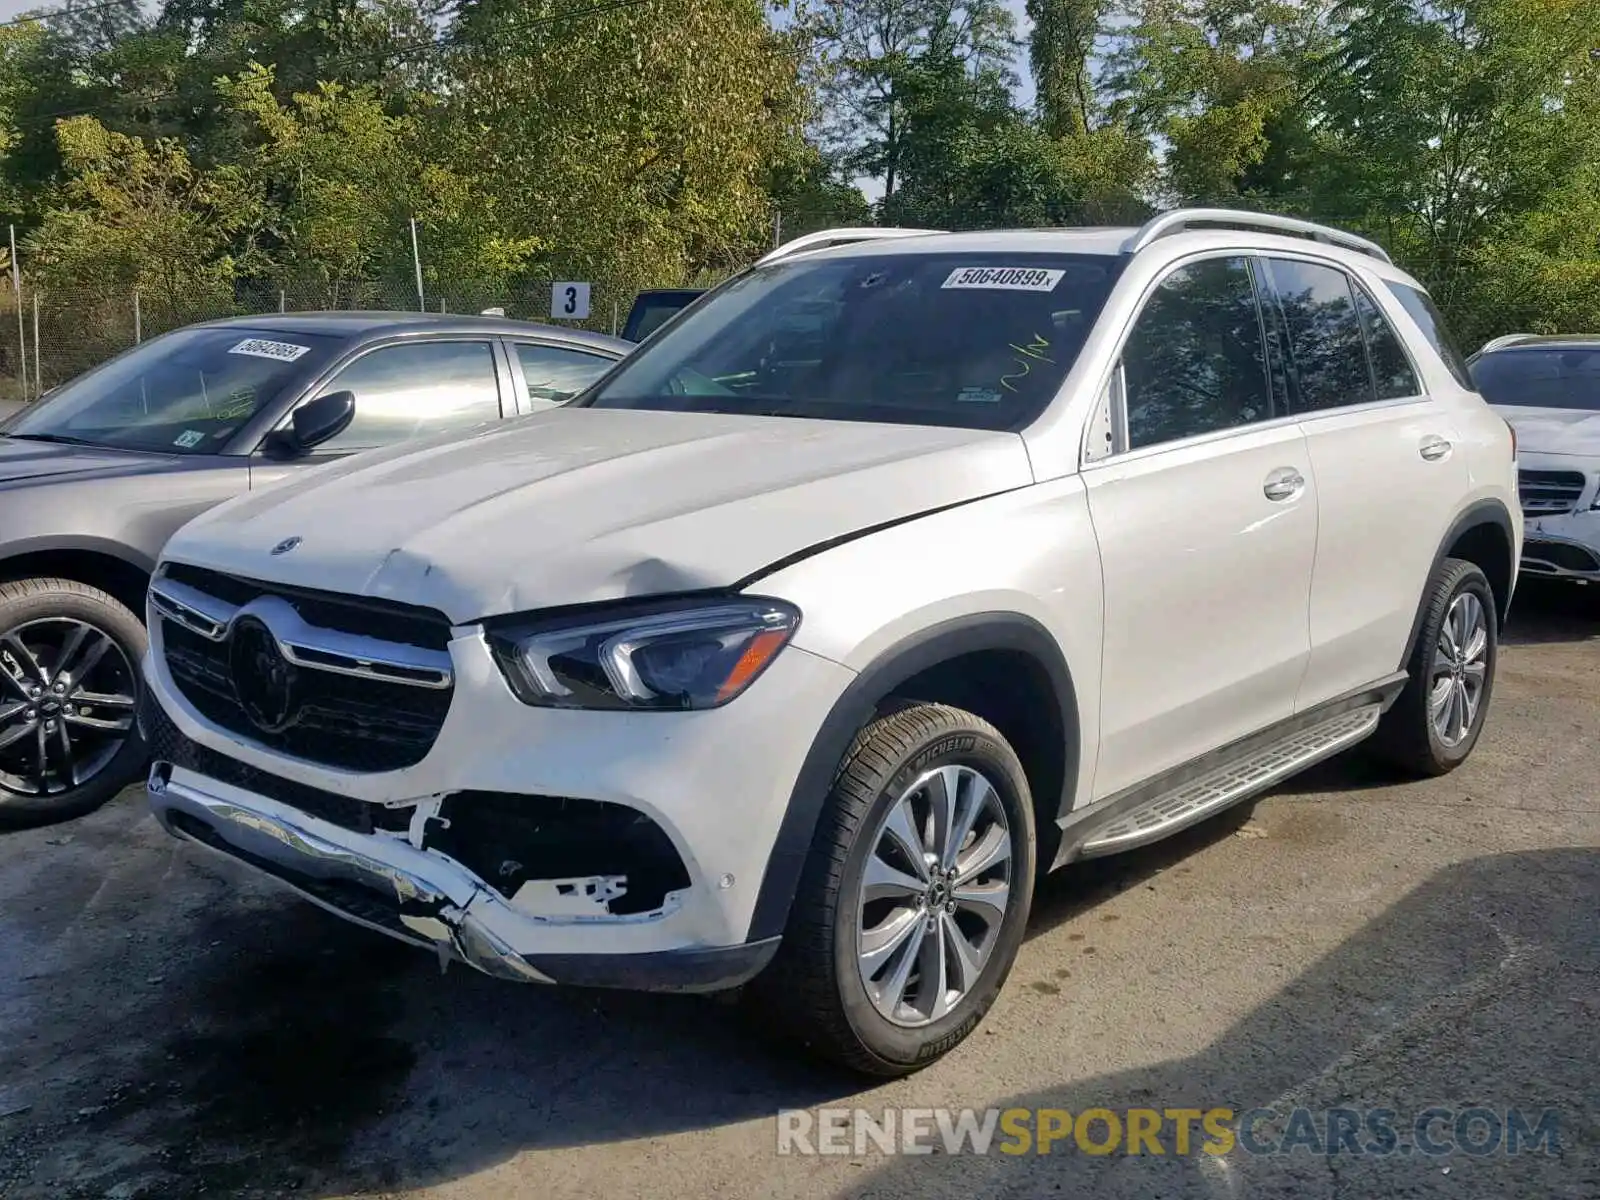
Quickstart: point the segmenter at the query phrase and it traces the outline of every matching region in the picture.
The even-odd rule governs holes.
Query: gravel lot
[[[510,1196],[1233,1197],[1598,1197],[1600,1183],[1600,593],[1528,591],[1519,599],[1488,731],[1469,766],[1441,781],[1388,787],[1353,761],[1335,761],[1259,802],[1149,850],[1085,866],[1048,883],[1008,989],[978,1035],[948,1059],[913,1079],[866,1090],[774,1051],[727,1009],[705,1001],[518,988],[456,969],[441,979],[435,961],[228,872],[159,834],[135,793],[85,821],[0,838],[0,1198],[370,1196],[481,1200]],[[837,1105],[1261,1108],[1270,1105],[1559,1109],[1561,1153],[1506,1156],[1089,1157],[1063,1145],[1054,1156],[780,1157],[774,1152],[777,1108]]]

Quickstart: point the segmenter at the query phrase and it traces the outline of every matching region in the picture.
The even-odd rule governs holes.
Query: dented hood
[[[171,558],[262,580],[389,599],[436,608],[455,621],[548,607],[731,585],[782,559],[884,523],[1029,484],[1033,480],[1022,438],[1013,434],[928,427],[646,411],[559,409],[485,429],[471,436],[429,440],[340,460],[212,509],[179,531],[166,548]],[[301,541],[288,552],[270,552],[292,537]]]

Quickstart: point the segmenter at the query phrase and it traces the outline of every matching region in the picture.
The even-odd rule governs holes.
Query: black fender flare
[[[969,615],[937,623],[894,644],[857,675],[833,706],[817,732],[794,785],[765,869],[746,939],[751,942],[782,935],[835,773],[859,729],[869,721],[880,702],[900,685],[924,671],[956,657],[981,651],[1006,650],[1028,654],[1045,671],[1054,691],[1066,743],[1061,797],[1055,798],[1057,817],[1069,810],[1076,787],[1081,751],[1081,725],[1075,687],[1067,663],[1055,638],[1038,621],[1021,613],[996,611]],[[1055,830],[1040,829],[1041,838]]]
[[[1512,550],[1512,561],[1508,564],[1510,584],[1501,611],[1497,614],[1500,626],[1504,625],[1510,606],[1516,572],[1516,544],[1513,521],[1504,504],[1496,499],[1484,499],[1471,504],[1457,516],[1440,542],[1423,585],[1423,590],[1398,670],[1408,670],[1420,634],[1425,612],[1426,589],[1453,545],[1468,529],[1492,523],[1500,528]]]

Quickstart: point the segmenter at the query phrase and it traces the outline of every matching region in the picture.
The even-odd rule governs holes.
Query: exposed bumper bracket
[[[491,976],[516,981],[674,992],[712,992],[739,986],[755,976],[773,958],[779,939],[722,947],[676,949],[649,953],[525,955],[514,950],[479,914],[510,907],[494,889],[456,864],[421,851],[400,838],[384,845],[384,855],[368,854],[321,835],[268,801],[256,807],[244,800],[228,799],[174,778],[172,763],[154,762],[147,783],[153,813],[168,832],[259,870],[336,914],[380,932],[463,962]]]

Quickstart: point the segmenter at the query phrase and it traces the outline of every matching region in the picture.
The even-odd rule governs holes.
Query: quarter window
[[[570,399],[604,374],[614,364],[611,359],[566,348],[520,342],[514,346],[523,375],[528,397],[534,410],[561,404]]]
[[[1245,425],[1270,418],[1272,411],[1261,320],[1247,259],[1208,259],[1180,268],[1168,275],[1153,293],[1133,328],[1123,355],[1126,389],[1128,445],[1137,448]]]
[[[1287,326],[1291,362],[1298,385],[1299,408],[1303,411],[1319,411],[1369,402],[1376,398],[1363,329],[1347,274],[1337,269],[1297,260],[1270,259],[1270,271]]]
[[[1389,288],[1426,336],[1454,378],[1466,389],[1474,390],[1475,386],[1466,362],[1449,330],[1441,313],[1428,293],[1410,285],[1389,281]]]
[[[493,348],[489,342],[466,341],[458,342],[423,342],[379,348],[355,360],[322,389],[324,393],[348,390],[355,395],[355,417],[343,433],[318,448],[321,453],[342,453],[385,446],[416,436],[467,428],[500,418],[501,410]]]

